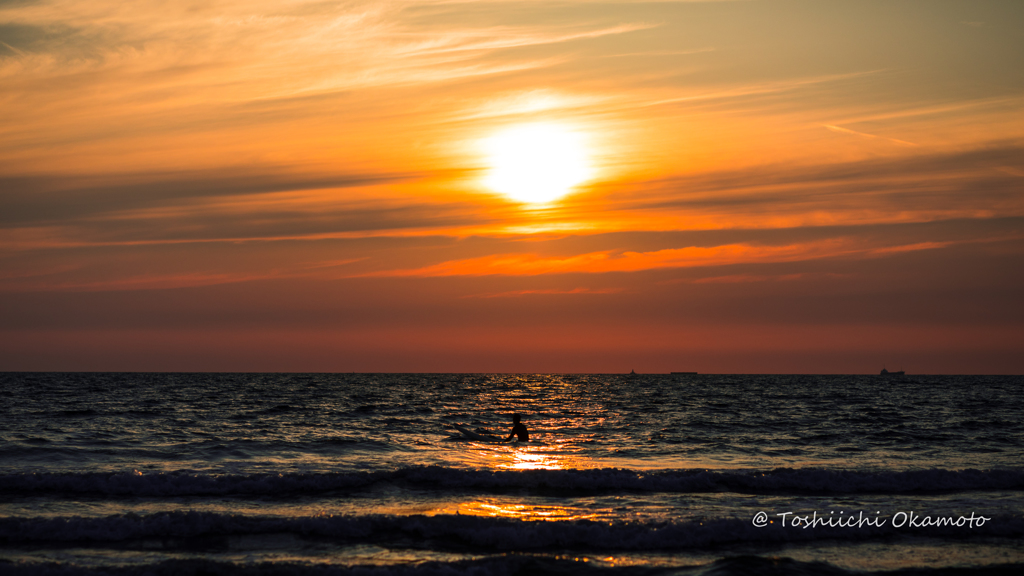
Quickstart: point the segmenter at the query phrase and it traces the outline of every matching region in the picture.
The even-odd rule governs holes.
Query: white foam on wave
[[[517,489],[593,493],[622,491],[684,493],[728,492],[759,494],[929,494],[992,490],[1024,490],[1024,469],[973,470],[861,471],[812,468],[757,471],[672,470],[655,472],[618,469],[498,471],[457,469],[438,466],[422,466],[375,472],[258,474],[146,473],[40,473],[0,474],[0,491],[11,493],[30,493],[54,496],[69,495],[141,496],[152,497],[199,496],[272,496],[307,495],[360,490],[384,482],[426,489],[484,491]]]
[[[128,514],[94,518],[71,517],[53,518],[0,518],[0,544],[110,544],[149,539],[221,537],[266,534],[293,534],[301,537],[328,538],[336,542],[389,542],[409,540],[433,542],[437,546],[454,546],[485,550],[581,549],[638,550],[683,550],[738,543],[775,543],[838,539],[848,541],[906,536],[957,539],[984,537],[1019,538],[1024,535],[1024,517],[1009,515],[996,515],[979,526],[897,526],[889,522],[881,526],[796,528],[782,526],[778,523],[759,528],[748,518],[720,518],[683,521],[644,521],[598,522],[586,520],[557,522],[460,515],[417,516],[367,515],[323,515],[285,518],[198,512],[164,512],[147,515]]]

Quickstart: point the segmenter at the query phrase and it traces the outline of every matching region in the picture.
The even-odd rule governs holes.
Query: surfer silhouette
[[[529,441],[529,434],[527,429],[524,424],[521,423],[521,419],[519,414],[513,414],[512,418],[513,420],[513,427],[511,432],[505,441],[509,441],[515,436],[517,436],[519,441],[525,442]]]

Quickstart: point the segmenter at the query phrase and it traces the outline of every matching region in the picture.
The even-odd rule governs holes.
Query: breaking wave
[[[754,526],[749,518],[725,518],[682,521],[642,521],[600,522],[587,520],[567,521],[539,521],[466,515],[406,516],[384,515],[322,515],[298,517],[275,517],[199,512],[162,512],[147,515],[129,514],[93,518],[71,517],[45,518],[0,518],[0,544],[118,544],[133,540],[219,538],[268,534],[292,534],[308,538],[327,538],[334,542],[387,542],[429,541],[440,547],[494,551],[561,549],[636,551],[659,550],[686,550],[733,544],[769,544],[841,538],[848,541],[906,536],[947,538],[988,537],[1018,538],[1024,534],[1024,517],[1006,515],[993,517],[981,526],[894,526],[892,522],[880,526],[795,528],[776,525],[760,528]]]
[[[1024,469],[975,470],[857,471],[811,468],[762,471],[724,471],[702,470],[642,471],[619,469],[498,471],[458,469],[438,466],[420,466],[388,471],[361,472],[256,474],[142,473],[137,471],[122,473],[34,473],[0,474],[0,491],[10,493],[43,493],[51,496],[68,495],[140,496],[159,497],[194,496],[258,496],[281,497],[361,490],[383,482],[424,489],[493,491],[514,490],[552,491],[562,493],[652,492],[687,493],[731,492],[757,494],[940,494],[987,490],[1024,490]]]
[[[344,566],[290,562],[270,562],[239,564],[209,560],[171,560],[147,565],[96,568],[40,563],[13,563],[5,565],[0,561],[5,573],[14,576],[136,575],[172,576],[264,576],[271,574],[286,576],[366,575],[383,576],[498,576],[524,574],[541,574],[623,576],[650,576],[661,575],[726,576],[754,574],[769,576],[863,576],[867,574],[893,574],[889,572],[850,571],[824,562],[804,562],[782,557],[764,557],[748,555],[731,556],[698,566],[653,568],[632,566],[609,566],[574,558],[546,558],[529,555],[503,554],[479,559],[384,566]],[[898,574],[921,576],[1017,576],[1024,567],[1020,564],[999,564],[975,567],[924,568],[898,571]]]

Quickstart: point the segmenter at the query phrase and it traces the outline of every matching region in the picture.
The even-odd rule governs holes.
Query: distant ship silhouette
[[[905,371],[901,370],[899,371],[895,371],[891,372],[884,368],[880,371],[880,375],[884,376],[888,376],[905,375]]]

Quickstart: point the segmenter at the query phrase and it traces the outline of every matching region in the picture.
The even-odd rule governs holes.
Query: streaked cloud
[[[238,167],[215,170],[154,173],[119,174],[107,176],[85,175],[52,176],[46,175],[3,178],[0,182],[6,192],[0,199],[0,227],[96,218],[106,215],[130,213],[153,208],[187,205],[191,201],[204,201],[243,196],[250,199],[256,196],[298,191],[368,186],[412,176],[395,174],[357,174],[322,176],[295,175],[274,171]]]
[[[728,284],[745,283],[768,282],[780,282],[795,281],[805,279],[813,275],[806,273],[796,273],[792,274],[770,275],[739,274],[705,277],[691,281],[696,284]],[[832,273],[823,275],[830,278],[842,278],[844,275]]]
[[[849,134],[874,139],[879,138],[893,142],[897,144],[909,146],[918,146],[918,144],[893,138],[888,138],[872,134],[868,134],[863,132],[860,132],[839,126],[825,124],[824,127],[829,130],[840,133]]]
[[[412,270],[395,270],[367,273],[366,276],[423,276],[533,275],[550,274],[633,272],[664,268],[681,268],[705,266],[722,266],[746,263],[776,263],[840,257],[870,257],[888,253],[941,248],[952,244],[930,242],[899,246],[878,248],[859,246],[854,242],[842,239],[778,246],[760,246],[745,244],[733,244],[709,247],[688,247],[660,250],[651,252],[611,251],[594,252],[563,257],[546,257],[533,254],[502,254],[462,260],[450,261]]]
[[[622,292],[623,288],[611,288],[595,289],[579,287],[570,289],[530,289],[493,293],[477,294],[466,296],[464,298],[510,298],[537,295],[566,295],[589,294],[614,294]]]
[[[1014,174],[1024,169],[1024,147],[1015,142],[950,153],[903,155],[897,157],[803,166],[764,166],[732,171],[721,171],[650,182],[622,193],[611,193],[600,197],[607,209],[652,210],[667,219],[670,210],[679,210],[679,226],[700,218],[709,226],[765,226],[810,225],[904,221],[922,221],[960,218],[1024,215],[1024,199],[1020,194],[1020,179]]]

